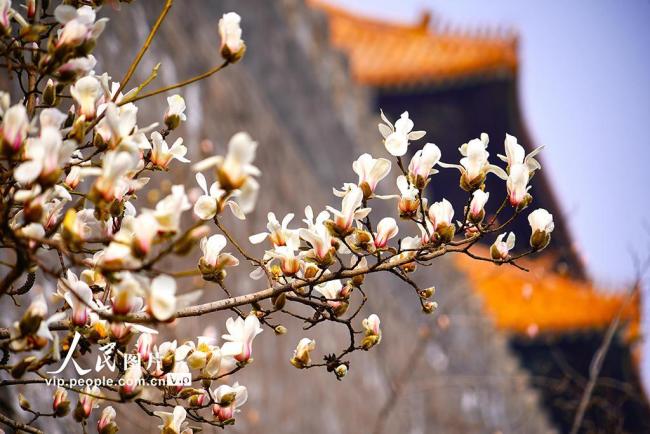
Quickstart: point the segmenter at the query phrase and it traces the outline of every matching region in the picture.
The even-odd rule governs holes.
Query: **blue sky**
[[[645,187],[650,177],[644,174],[644,166],[650,163],[650,140],[645,126],[650,120],[650,30],[646,22],[650,15],[650,0],[634,0],[618,2],[613,0],[535,1],[497,0],[487,2],[475,0],[329,0],[349,9],[392,20],[416,21],[421,11],[431,10],[435,19],[458,28],[502,27],[515,29],[520,36],[521,102],[528,127],[537,143],[547,145],[542,157],[568,218],[573,233],[594,280],[606,287],[620,286],[634,278],[634,270],[628,251],[650,254],[650,232],[643,229],[644,220],[650,228],[650,196]]]

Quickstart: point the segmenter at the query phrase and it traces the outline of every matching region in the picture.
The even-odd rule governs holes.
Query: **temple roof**
[[[310,0],[311,5],[325,12],[329,19],[331,43],[348,55],[353,76],[358,83],[375,86],[409,85],[484,76],[513,75],[518,67],[516,35],[484,32],[473,33],[446,31],[430,25],[429,14],[425,14],[418,24],[401,24],[388,22],[356,15],[318,0]]]
[[[487,262],[479,262],[465,256],[458,256],[456,261],[460,268],[465,271],[475,291],[482,299],[486,310],[494,320],[496,326],[502,330],[534,337],[540,334],[553,334],[606,329],[621,309],[621,325],[627,324],[626,337],[632,339],[638,337],[640,324],[640,302],[638,292],[633,294],[631,301],[624,291],[604,291],[583,280],[577,280],[551,270],[552,259],[547,256],[528,260],[519,260],[518,263],[531,271],[526,272],[511,266],[500,266],[497,273],[494,264]]]

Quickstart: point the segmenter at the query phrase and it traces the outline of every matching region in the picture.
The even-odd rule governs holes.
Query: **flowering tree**
[[[515,234],[503,232],[512,221],[523,214],[533,199],[528,192],[530,179],[541,166],[534,158],[540,148],[527,155],[514,136],[505,135],[505,169],[489,162],[487,134],[460,146],[460,164],[443,164],[439,147],[427,142],[404,164],[410,145],[423,138],[405,111],[394,124],[382,113],[379,128],[389,159],[363,153],[351,166],[359,179],[333,191],[341,202],[317,213],[307,205],[301,224],[293,224],[294,213],[280,220],[269,211],[267,231],[237,241],[227,227],[254,211],[262,171],[253,164],[257,144],[246,132],[236,133],[229,141],[227,155],[215,155],[192,165],[201,194],[191,201],[183,184],[176,185],[153,209],[137,208],[134,200],[146,190],[151,177],[160,177],[178,165],[190,163],[182,138],[171,138],[185,118],[185,102],[179,94],[170,95],[160,123],[138,126],[138,101],[184,87],[237,63],[245,53],[239,15],[230,11],[218,21],[223,62],[200,75],[172,85],[151,90],[159,67],[143,82],[127,90],[132,77],[173,3],[167,0],[151,32],[121,81],[95,71],[94,47],[108,21],[96,16],[101,1],[67,1],[55,6],[46,1],[26,0],[21,8],[13,8],[11,0],[0,0],[2,65],[17,89],[0,94],[1,245],[3,253],[0,297],[10,297],[19,305],[30,303],[17,322],[0,331],[2,387],[49,383],[68,367],[87,375],[76,359],[93,349],[103,354],[95,369],[110,367],[115,381],[80,388],[65,380],[56,383],[51,409],[36,409],[20,395],[19,406],[32,417],[24,422],[0,414],[0,422],[23,431],[40,432],[33,424],[38,418],[72,416],[86,430],[93,409],[102,406],[96,429],[102,434],[117,432],[114,406],[130,404],[159,419],[162,433],[191,433],[200,423],[223,427],[233,423],[247,397],[247,388],[234,380],[238,371],[252,366],[253,340],[267,327],[279,335],[287,333],[281,319],[291,317],[303,322],[305,331],[326,324],[346,328],[349,339],[335,352],[316,359],[316,341],[305,336],[287,360],[298,369],[323,368],[341,380],[350,368],[349,354],[369,350],[382,341],[379,315],[360,316],[369,296],[363,288],[366,274],[388,272],[410,286],[424,313],[435,311],[434,288],[418,285],[410,275],[418,265],[423,266],[448,253],[466,254],[475,259],[520,267],[516,260],[548,246],[554,218],[542,208],[527,214],[531,229],[529,247],[514,255]],[[236,315],[226,321],[222,344],[206,336],[156,343],[157,330],[174,321],[227,309]],[[458,218],[448,200],[429,203],[426,196],[428,182],[435,182],[436,167],[457,169],[468,201]],[[196,274],[222,288],[227,297],[199,304],[200,291],[179,293],[175,278]],[[228,269],[245,266],[260,290],[232,297]],[[485,206],[491,195],[484,189],[487,175],[504,179],[506,194],[494,215],[486,216]],[[198,248],[203,254],[192,270],[161,269],[162,259],[189,254]],[[373,203],[384,199],[394,206],[395,217],[373,214]],[[499,234],[486,257],[474,248],[484,237]],[[378,195],[379,182],[396,185],[395,195]],[[261,258],[249,253],[247,243],[267,245]],[[515,210],[504,223],[497,219],[508,206]],[[402,238],[395,216],[402,220]],[[397,171],[396,181],[387,180]]]

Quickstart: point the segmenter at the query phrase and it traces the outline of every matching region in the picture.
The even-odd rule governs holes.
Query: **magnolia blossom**
[[[90,415],[93,409],[99,407],[98,401],[101,397],[101,391],[98,386],[94,385],[94,386],[87,385],[83,393],[79,393],[79,402],[78,406],[79,414],[82,418],[88,418]]]
[[[301,228],[298,233],[301,238],[311,245],[312,249],[308,255],[315,259],[319,264],[327,266],[333,261],[332,244],[332,237],[329,231],[325,225],[325,221],[329,218],[329,212],[323,211],[319,214],[314,223],[312,207],[308,206],[305,210],[306,219],[304,221],[308,224],[308,228]]]
[[[11,0],[0,0],[0,26],[5,33],[10,29],[10,18],[9,13],[11,9]]]
[[[178,138],[170,148],[167,143],[163,138],[161,134],[156,131],[152,133],[151,138],[153,145],[150,159],[152,163],[162,169],[167,169],[172,159],[175,159],[186,164],[191,161],[184,157],[187,153],[187,148],[182,144],[184,139]]]
[[[416,152],[412,158],[408,167],[409,173],[412,183],[423,189],[430,175],[438,173],[438,171],[432,168],[439,162],[441,155],[441,151],[434,143],[427,143],[424,147]]]
[[[453,238],[454,232],[454,226],[452,222],[454,214],[454,210],[450,202],[443,198],[441,201],[433,203],[429,208],[428,215],[430,221],[432,225],[432,228],[440,238],[442,242],[449,242]]]
[[[85,116],[85,121],[89,121],[95,118],[97,105],[99,99],[103,94],[101,83],[93,76],[88,75],[81,78],[73,85],[70,88],[70,93],[78,107],[77,108],[77,114]]]
[[[221,188],[218,182],[212,183],[208,191],[207,183],[204,175],[200,173],[196,173],[196,180],[204,194],[198,198],[194,205],[193,211],[196,216],[203,220],[209,220],[215,217],[221,210],[223,199],[226,198],[226,191]],[[225,205],[228,205],[234,216],[241,220],[245,219],[244,213],[237,202],[230,200],[226,200]]]
[[[95,68],[97,61],[95,57],[91,54],[84,57],[77,57],[69,60],[58,68],[57,71],[59,78],[63,81],[68,81],[73,80],[76,76],[86,75]],[[55,91],[55,88],[51,89]]]
[[[138,364],[133,364],[126,370],[122,378],[122,384],[119,390],[120,395],[124,398],[130,398],[136,395],[140,392],[142,388],[140,382],[143,374],[141,366]]]
[[[201,238],[200,247],[203,254],[199,261],[199,268],[204,275],[221,275],[223,278],[223,272],[226,267],[235,266],[239,265],[239,260],[229,253],[221,253],[222,249],[226,246],[226,238],[220,234],[216,234],[208,237]]]
[[[316,342],[314,340],[307,338],[302,338],[294,351],[293,356],[290,361],[291,364],[299,369],[303,369],[311,363],[310,353],[314,350],[316,346]]]
[[[143,333],[139,335],[136,344],[136,349],[138,354],[143,362],[148,362],[151,356],[151,353],[153,341],[153,335],[150,333]]]
[[[524,164],[528,168],[531,178],[533,173],[541,168],[541,164],[534,158],[545,146],[541,146],[533,150],[530,154],[526,155],[525,150],[522,146],[518,144],[516,137],[506,133],[506,137],[504,143],[505,151],[506,155],[497,155],[501,160],[507,163],[509,169],[518,164]]]
[[[167,98],[168,108],[164,115],[164,122],[168,129],[172,130],[178,127],[181,121],[186,121],[186,116],[184,113],[186,109],[186,105],[184,100],[182,96],[176,94]]]
[[[288,240],[297,241],[298,235],[297,231],[288,229],[288,225],[294,217],[293,213],[287,214],[283,219],[281,225],[273,212],[269,212],[267,216],[268,220],[267,226],[268,232],[264,232],[250,236],[249,241],[253,244],[258,244],[264,241],[268,237],[275,247],[283,246],[287,245]]]
[[[140,129],[137,125],[137,118],[138,108],[134,103],[129,103],[119,106],[115,102],[110,102],[100,106],[99,110],[105,112],[105,117],[100,121],[95,128],[97,135],[112,149],[123,150],[129,152],[138,154],[152,147],[145,134],[153,129],[158,125],[155,123]],[[178,147],[177,151],[182,150]]]
[[[530,213],[528,219],[532,232],[530,240],[531,247],[535,249],[542,249],[547,246],[550,241],[550,235],[554,229],[553,216],[547,210],[540,208]]]
[[[187,358],[188,366],[192,369],[201,369],[209,376],[217,375],[220,367],[221,357],[222,357],[220,349],[215,345],[210,344],[214,339],[214,338],[203,336],[198,337],[196,347],[192,341],[188,345],[192,348]]]
[[[362,189],[365,198],[371,197],[375,192],[378,182],[387,176],[391,168],[391,164],[389,160],[383,158],[375,159],[368,153],[364,153],[352,164],[353,170],[358,176],[358,186]],[[346,184],[341,192],[334,189],[334,194],[340,197],[343,197],[352,184]]]
[[[56,109],[44,109],[40,115],[41,131],[39,137],[28,139],[25,148],[26,161],[20,164],[14,172],[14,178],[22,184],[29,184],[40,177],[52,183],[56,181],[61,170],[61,166],[67,162],[73,154],[76,144],[72,139],[64,141],[59,128],[66,116]]]
[[[365,335],[364,339],[362,341],[361,346],[366,350],[380,343],[382,334],[380,327],[380,319],[376,314],[372,314],[361,322],[364,329]]]
[[[241,18],[237,13],[233,12],[225,13],[219,21],[218,26],[221,42],[221,55],[227,60],[231,62],[235,62],[241,58],[245,49],[245,45],[241,37],[242,35],[242,31],[240,26]]]
[[[174,407],[173,412],[155,411],[154,414],[158,417],[162,419],[163,425],[159,425],[158,428],[160,428],[162,433],[169,434],[192,434],[192,428],[186,428],[187,423],[185,421],[187,413],[183,406],[178,405]]]
[[[469,206],[469,216],[470,220],[476,223],[480,222],[484,218],[485,212],[485,205],[489,198],[489,193],[479,189],[474,191],[472,195],[472,199]]]
[[[374,244],[376,248],[385,248],[387,244],[390,239],[395,237],[399,231],[397,224],[394,218],[390,217],[385,217],[378,223],[377,227],[377,231],[374,238]]]
[[[60,287],[64,289],[64,298],[72,310],[71,320],[74,325],[79,326],[85,326],[90,318],[90,312],[91,308],[95,308],[96,305],[93,299],[93,293],[89,286],[84,282],[79,280],[72,272],[68,272],[67,278],[61,278],[59,282]]]
[[[342,206],[340,211],[329,206],[325,207],[332,213],[334,218],[333,222],[334,228],[339,234],[344,235],[351,233],[353,224],[355,220],[366,218],[372,208],[358,208],[361,206],[363,199],[363,191],[358,186],[353,186],[345,195],[342,200]]]
[[[102,165],[101,173],[95,182],[94,187],[95,191],[107,202],[111,201],[118,195],[122,194],[127,187],[128,181],[127,175],[129,171],[135,169],[140,161],[138,155],[125,151],[109,151],[104,154]]]
[[[263,331],[260,325],[259,319],[254,315],[249,315],[245,320],[238,316],[236,320],[232,318],[228,318],[226,322],[227,334],[221,335],[227,342],[222,347],[223,352],[234,356],[237,361],[242,362],[248,362],[252,354],[252,344],[255,337]]]
[[[103,409],[99,420],[97,424],[97,429],[100,434],[117,432],[117,427],[114,421],[116,416],[116,412],[112,406],[108,406]]]
[[[185,186],[181,184],[178,185],[173,185],[171,189],[171,194],[162,199],[156,206],[153,214],[158,224],[158,230],[167,233],[174,233],[178,232],[180,225],[181,214],[192,207],[185,192]]]
[[[528,191],[531,187],[528,185],[529,179],[529,169],[524,163],[517,163],[510,167],[509,174],[506,183],[509,201],[512,206],[517,207],[524,205],[528,202]]]
[[[3,115],[2,123],[0,128],[0,135],[3,145],[8,147],[11,151],[15,152],[21,147],[27,136],[29,125],[29,121],[25,107],[21,104],[16,104],[8,109]]]
[[[67,390],[59,386],[56,390],[53,396],[52,409],[57,416],[62,416],[66,414],[69,410],[70,401],[68,399],[68,394]]]
[[[215,417],[222,422],[232,419],[237,411],[247,400],[248,396],[246,387],[240,385],[236,382],[232,387],[227,385],[222,385],[216,388],[213,392],[214,400],[217,402],[213,406],[212,410]]]
[[[427,133],[424,131],[412,131],[414,126],[413,121],[409,119],[409,115],[406,111],[402,113],[401,117],[396,122],[394,126],[381,111],[381,118],[385,124],[378,124],[379,131],[384,138],[384,144],[386,148],[391,155],[399,157],[405,155],[409,144],[409,140],[417,140],[423,137]]]
[[[463,157],[460,161],[460,165],[455,164],[439,163],[442,167],[458,169],[461,173],[461,187],[469,191],[479,188],[483,184],[486,174],[490,172],[505,180],[508,176],[504,170],[497,166],[493,165],[488,162],[489,153],[486,149],[489,142],[488,134],[482,133],[480,139],[474,139],[462,145],[459,150]]]
[[[55,18],[63,25],[58,34],[57,47],[66,46],[77,46],[82,44],[89,40],[94,40],[100,36],[103,31],[108,20],[107,18],[103,18],[95,22],[96,15],[94,9],[89,6],[83,6],[77,9],[69,5],[58,5],[54,11]]]
[[[176,298],[176,282],[171,276],[165,275],[160,275],[152,280],[147,297],[147,303],[149,311],[153,317],[160,321],[166,321],[172,318],[175,313],[177,301]]]
[[[514,248],[516,238],[514,233],[510,232],[509,234],[504,233],[499,235],[493,245],[491,246],[490,251],[492,258],[496,260],[505,260],[508,258],[510,250]]]
[[[412,215],[417,212],[420,202],[418,196],[419,192],[417,188],[409,182],[405,175],[401,175],[396,179],[397,186],[400,192],[400,196],[398,206],[401,216],[407,216]]]
[[[342,300],[344,288],[340,280],[331,280],[315,286],[314,289],[317,291],[327,299],[327,304],[333,309],[336,316],[342,315],[348,309],[348,301]]]

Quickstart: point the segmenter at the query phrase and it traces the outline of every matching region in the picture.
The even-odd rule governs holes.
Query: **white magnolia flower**
[[[70,158],[76,147],[76,143],[72,140],[63,140],[61,133],[56,124],[58,121],[56,116],[50,116],[56,112],[60,114],[57,109],[48,109],[49,111],[41,115],[41,133],[39,137],[27,140],[25,147],[25,156],[27,160],[19,165],[14,172],[14,178],[19,182],[24,185],[30,184],[40,177],[45,178],[56,176],[58,179],[58,174],[62,167]]]
[[[167,127],[171,130],[177,128],[181,121],[186,121],[186,116],[184,113],[186,109],[186,105],[184,100],[182,96],[176,94],[167,98],[168,108],[164,115],[164,122]]]
[[[401,117],[396,121],[395,126],[388,120],[382,110],[381,117],[384,123],[378,125],[380,132],[384,138],[384,144],[386,148],[391,155],[399,157],[406,154],[410,140],[417,140],[423,137],[427,133],[424,131],[412,131],[414,126],[413,121],[409,119],[408,112],[402,113]]]
[[[309,225],[307,229],[303,228],[299,229],[299,236],[311,245],[313,254],[311,256],[317,261],[322,264],[328,264],[333,260],[332,253],[332,236],[324,223],[329,217],[329,213],[325,211],[320,212],[314,223],[312,207],[308,206],[305,210],[306,219],[304,221]]]
[[[252,344],[255,337],[263,331],[260,325],[259,319],[254,315],[249,315],[245,320],[238,316],[236,320],[229,318],[226,322],[227,334],[222,335],[222,338],[228,341],[222,347],[222,352],[227,355],[233,355],[238,362],[247,362],[250,358],[252,354]]]
[[[390,239],[395,237],[399,231],[397,224],[394,218],[390,217],[385,217],[378,223],[377,228],[377,232],[375,233],[374,244],[376,248],[385,248],[387,244]]]
[[[441,201],[431,204],[428,214],[430,220],[432,224],[435,231],[442,227],[446,227],[452,225],[452,221],[454,214],[454,210],[451,204],[448,200],[443,198]]]
[[[101,391],[97,385],[92,386],[87,385],[83,393],[79,393],[79,402],[80,406],[83,411],[83,415],[87,418],[89,417],[93,409],[99,407],[99,401],[102,397]]]
[[[510,167],[509,174],[506,183],[509,201],[512,206],[516,207],[525,203],[527,198],[530,187],[528,184],[529,180],[529,169],[524,163],[517,163]]]
[[[57,47],[66,46],[78,46],[89,40],[94,40],[100,36],[103,31],[108,20],[107,18],[100,19],[95,22],[96,15],[94,9],[89,6],[83,6],[77,9],[69,5],[60,5],[55,8],[54,14],[57,21],[63,25],[58,34]]]
[[[116,198],[117,194],[124,190],[124,187],[128,182],[126,177],[128,173],[136,168],[140,160],[138,155],[125,151],[109,151],[104,154],[102,164],[101,174],[95,182],[94,187],[96,191],[100,194],[105,201],[109,202]]]
[[[463,157],[460,161],[460,165],[455,164],[439,163],[440,167],[453,168],[458,169],[461,173],[461,186],[466,190],[473,190],[481,186],[487,173],[493,173],[502,179],[506,179],[508,175],[504,170],[497,166],[490,164],[488,160],[489,154],[486,150],[489,142],[488,134],[482,133],[480,139],[474,139],[462,145],[459,150]]]
[[[221,253],[222,249],[226,246],[226,238],[220,234],[216,234],[208,237],[201,238],[200,247],[203,254],[199,263],[199,267],[202,272],[219,273],[226,267],[239,265],[239,259],[228,253]]]
[[[547,246],[550,241],[550,235],[554,229],[553,215],[546,210],[541,208],[529,213],[528,220],[532,231],[530,241],[531,247],[538,250],[542,249]]]
[[[179,230],[181,214],[192,207],[185,192],[185,186],[181,184],[178,185],[173,185],[171,189],[171,194],[167,196],[159,202],[157,204],[153,213],[159,225],[158,230],[167,233],[175,233]]]
[[[215,167],[220,188],[237,197],[237,202],[244,215],[251,212],[254,208],[259,188],[259,184],[253,177],[261,174],[258,168],[251,164],[254,159],[257,145],[247,133],[241,132],[234,135],[229,142],[229,148],[226,157],[218,156],[210,157],[194,165],[192,170],[201,171],[211,167]]]
[[[177,302],[176,297],[176,281],[171,277],[167,275],[160,275],[152,280],[147,296],[147,303],[150,314],[159,321],[167,321],[175,314]]]
[[[151,140],[153,145],[150,159],[153,164],[163,169],[167,169],[172,159],[176,159],[181,162],[186,163],[191,161],[184,157],[187,153],[187,149],[183,144],[183,139],[179,137],[170,148],[159,132],[156,131],[151,134]]]
[[[21,104],[17,104],[8,108],[3,115],[2,124],[0,128],[0,136],[2,140],[3,146],[6,146],[13,152],[17,151],[21,147],[27,136],[29,125],[29,121],[25,107]]]
[[[213,392],[214,399],[216,403],[213,406],[213,414],[219,421],[223,422],[232,419],[237,411],[247,400],[248,396],[246,387],[240,385],[236,382],[232,387],[227,385],[222,385],[216,388]]]
[[[245,45],[242,39],[242,31],[240,26],[241,18],[237,13],[233,12],[225,13],[219,21],[218,26],[221,42],[221,46],[220,50],[223,57],[232,62],[239,60],[245,48]]]
[[[473,192],[471,201],[469,207],[469,216],[472,221],[476,222],[480,222],[483,218],[485,214],[484,207],[489,198],[489,193],[479,189]]]
[[[333,214],[334,220],[333,220],[335,228],[341,235],[346,235],[351,232],[354,221],[365,218],[371,210],[371,208],[358,208],[361,206],[363,199],[363,191],[358,186],[352,186],[342,199],[342,206],[340,211],[328,206],[325,208]]]
[[[499,235],[493,245],[491,246],[490,251],[492,258],[496,260],[504,260],[508,258],[510,250],[514,249],[516,238],[514,233],[510,232],[506,239],[506,233]]]
[[[85,326],[89,320],[91,309],[96,309],[96,304],[93,299],[93,293],[89,286],[84,282],[78,279],[73,273],[68,270],[66,278],[61,278],[58,283],[58,286],[62,292],[64,298],[67,303],[72,309],[71,322],[77,326]]]
[[[183,406],[177,405],[172,412],[155,411],[154,414],[158,417],[162,419],[163,425],[157,427],[161,429],[161,433],[168,434],[188,434],[192,432],[191,429],[184,429],[187,424],[185,421],[187,413]]]
[[[399,175],[396,182],[400,193],[400,197],[398,207],[400,211],[401,215],[411,215],[417,211],[420,204],[418,196],[419,190],[413,185],[412,185],[404,175]]]
[[[202,190],[204,194],[199,197],[195,203],[193,210],[196,216],[203,220],[210,220],[219,212],[223,206],[222,201],[226,196],[226,191],[221,188],[218,182],[213,182],[208,191],[207,183],[204,175],[197,172],[196,177],[197,182]],[[238,203],[233,200],[226,200],[225,205],[229,206],[234,216],[241,220],[245,220],[245,216]]]
[[[293,356],[290,360],[290,363],[297,368],[302,369],[309,365],[311,362],[310,353],[314,350],[316,346],[316,342],[313,340],[305,337],[301,339],[297,345],[296,349],[294,351]]]
[[[391,162],[383,158],[374,159],[370,154],[364,153],[352,164],[353,170],[358,176],[358,186],[363,190],[365,198],[370,198],[375,192],[378,182],[387,176],[391,168]],[[341,192],[334,189],[334,194],[342,198],[349,188],[349,184],[346,184]]]
[[[525,150],[518,142],[516,137],[508,134],[506,136],[504,143],[505,151],[506,155],[497,155],[500,159],[508,164],[508,168],[512,168],[515,164],[525,164],[531,175],[537,170],[541,169],[541,164],[534,158],[545,146],[541,146],[533,150],[530,154],[526,155]]]
[[[372,314],[361,322],[364,329],[364,338],[362,341],[361,345],[363,349],[368,350],[374,346],[380,343],[382,335],[380,327],[380,319],[376,314]]]
[[[95,57],[91,54],[84,57],[77,57],[69,60],[57,69],[58,74],[62,81],[65,80],[71,80],[78,76],[86,75],[95,68],[97,61]]]
[[[266,251],[265,258],[269,257],[279,261],[281,270],[285,276],[295,276],[300,270],[302,265],[301,256],[300,254],[296,254],[299,246],[299,239],[293,238],[288,240],[288,244],[281,246],[275,246],[273,250]],[[271,266],[270,262],[267,266]]]
[[[122,378],[122,384],[119,389],[120,394],[123,398],[127,398],[132,397],[136,395],[140,392],[142,388],[140,382],[143,374],[141,366],[138,364],[133,364],[126,370]]]
[[[411,160],[408,168],[410,177],[413,183],[423,188],[430,175],[438,173],[438,171],[433,167],[440,161],[441,155],[440,149],[434,143],[427,143],[424,147],[415,153]]]
[[[0,27],[6,32],[10,30],[10,15],[9,13],[11,9],[11,0],[0,0]]]
[[[77,114],[85,116],[86,122],[95,119],[98,100],[103,94],[101,83],[93,76],[88,75],[81,78],[75,82],[75,84],[70,87],[70,93],[78,107],[77,108]]]
[[[105,113],[105,117],[96,125],[95,130],[105,143],[112,149],[117,149],[127,151],[133,153],[139,153],[145,150],[151,149],[151,144],[147,138],[146,133],[157,127],[157,122],[141,129],[137,127],[137,118],[138,108],[134,103],[129,103],[119,106],[113,102],[109,102],[106,104],[102,104],[98,110]]]
[[[140,357],[143,362],[148,362],[152,354],[153,336],[151,333],[141,333],[138,338],[136,344],[136,349],[137,353]]]
[[[116,412],[112,406],[108,406],[103,409],[99,421],[98,419],[97,428],[99,433],[105,432],[109,432],[108,430],[112,423],[114,426],[114,421],[116,416]],[[102,431],[106,429],[108,431]]]
[[[288,225],[294,217],[293,213],[287,214],[283,219],[281,225],[273,212],[269,212],[267,216],[268,220],[267,226],[268,232],[264,232],[250,236],[249,241],[253,244],[258,244],[264,241],[268,237],[275,247],[283,246],[287,245],[289,239],[293,240],[295,245],[298,238],[298,234],[296,230],[288,229]]]

